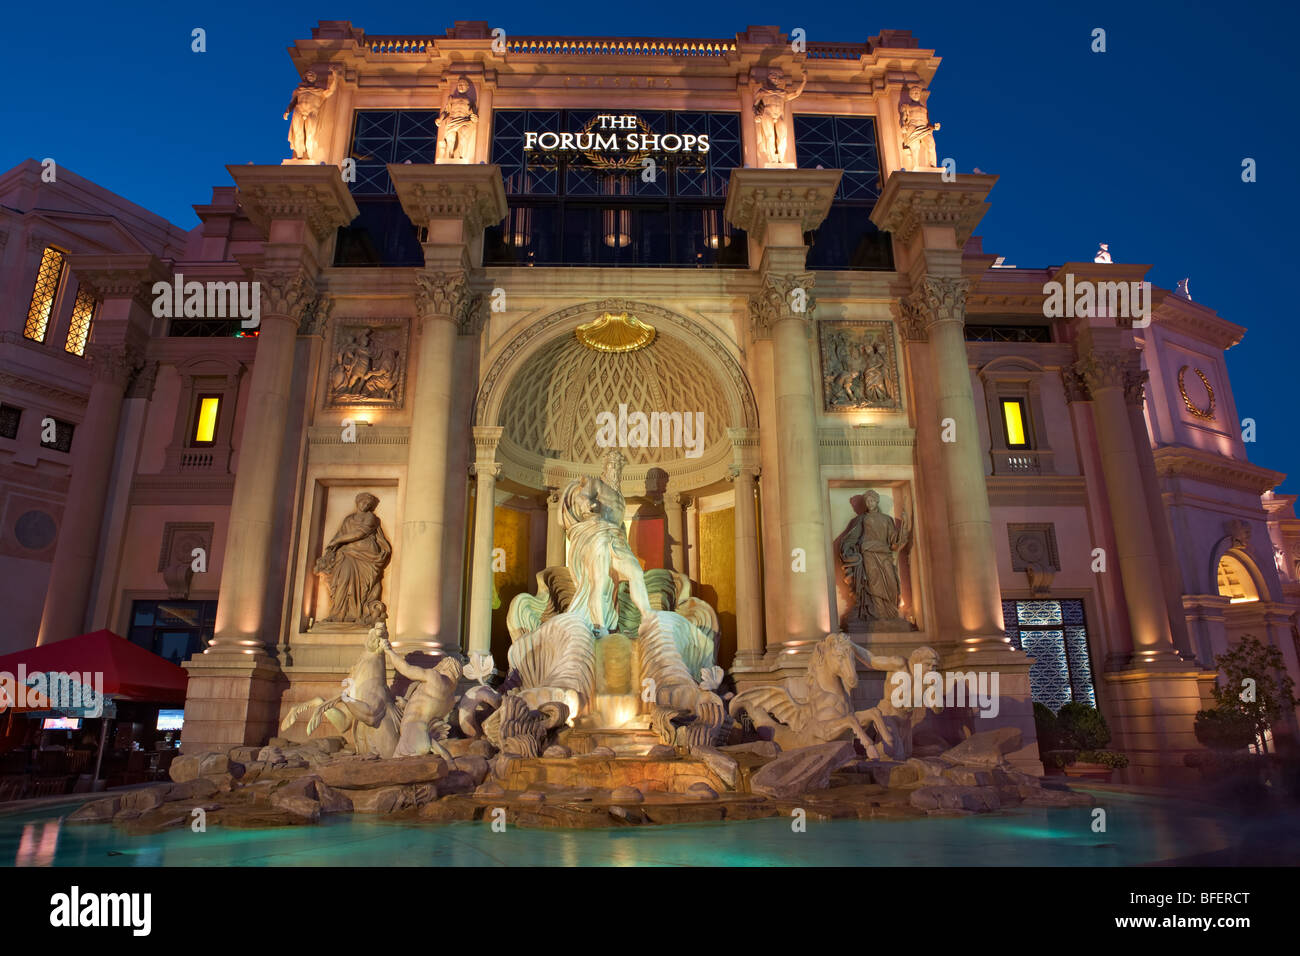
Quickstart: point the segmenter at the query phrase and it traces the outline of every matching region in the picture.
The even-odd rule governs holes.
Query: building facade
[[[1178,772],[1214,680],[1213,657],[1247,633],[1279,648],[1296,677],[1300,527],[1278,473],[1249,463],[1223,357],[1246,331],[1183,295],[1143,285],[1147,266],[1088,261],[1043,268],[1007,267],[974,236],[998,177],[939,167],[925,102],[940,59],[901,30],[859,44],[793,43],[773,26],[718,40],[515,37],[466,21],[435,37],[370,36],[346,22],[324,21],[289,51],[304,79],[291,104],[292,160],[231,168],[189,234],[63,170],[49,183],[33,160],[0,177],[0,279],[6,291],[0,359],[4,572],[12,588],[5,651],[107,627],[186,665],[191,677],[183,743],[191,752],[265,741],[296,702],[335,694],[369,626],[381,616],[396,647],[435,655],[489,653],[505,668],[510,602],[565,558],[558,494],[573,477],[597,473],[613,447],[623,455],[628,539],[643,567],[680,571],[721,620],[719,661],[740,688],[800,675],[812,644],[838,630],[881,655],[935,648],[945,670],[998,674],[999,708],[986,724],[1023,730],[1017,764],[1040,771],[1031,704],[1096,703],[1140,781]],[[883,674],[864,671],[863,702],[883,693]],[[935,733],[961,735],[952,713]]]

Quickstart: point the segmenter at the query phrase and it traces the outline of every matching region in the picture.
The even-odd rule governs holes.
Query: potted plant
[[[1062,706],[1057,715],[1057,724],[1060,743],[1063,749],[1073,752],[1073,758],[1068,760],[1063,772],[1068,776],[1108,782],[1114,770],[1129,766],[1126,755],[1104,749],[1110,740],[1111,734],[1104,718],[1095,708],[1079,702],[1071,702]]]

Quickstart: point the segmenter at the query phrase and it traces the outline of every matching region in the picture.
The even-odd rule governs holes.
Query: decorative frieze
[[[823,407],[826,412],[845,412],[864,409],[896,409],[900,407],[900,391],[892,325],[886,321],[852,320],[818,323],[823,391]]]
[[[408,333],[406,323],[395,320],[341,320],[335,324],[330,361],[327,407],[346,407],[357,406],[399,408],[403,406],[408,350]]]

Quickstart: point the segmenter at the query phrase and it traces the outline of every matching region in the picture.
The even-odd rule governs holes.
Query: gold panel
[[[510,602],[518,594],[532,590],[529,574],[529,560],[531,541],[531,512],[499,505],[494,510],[493,548],[504,550],[504,571],[493,572],[494,592],[492,619],[492,649],[499,663],[505,660],[505,653],[510,644],[506,622]]]
[[[721,634],[718,654],[719,662],[728,668],[736,651],[736,637],[735,542],[735,513],[733,508],[699,513],[700,561],[700,596],[713,606],[720,618]]]

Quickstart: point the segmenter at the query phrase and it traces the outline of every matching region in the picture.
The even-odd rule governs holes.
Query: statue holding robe
[[[381,599],[383,572],[391,557],[392,548],[374,511],[379,501],[374,495],[364,492],[355,496],[356,511],[343,519],[336,534],[326,546],[315,566],[316,573],[326,577],[331,604],[329,614],[322,622],[359,623],[364,626],[372,622],[364,619],[370,606]]]
[[[865,510],[855,516],[841,537],[838,549],[844,575],[856,600],[856,614],[859,619],[870,622],[885,622],[899,619],[900,584],[895,555],[908,544],[911,528],[909,515],[904,511],[899,522],[879,511],[879,494],[869,490],[863,497]]]

